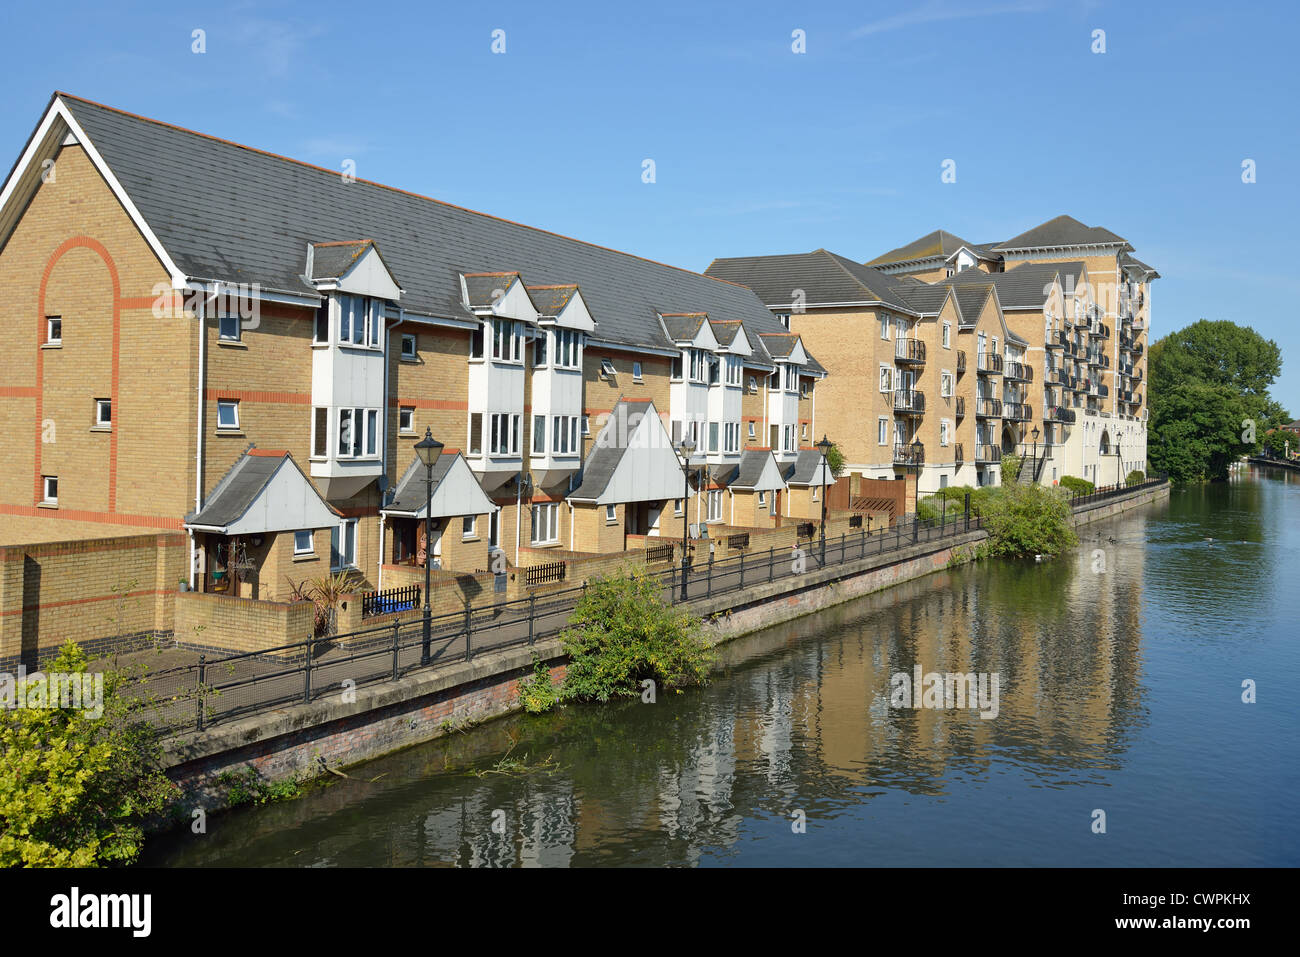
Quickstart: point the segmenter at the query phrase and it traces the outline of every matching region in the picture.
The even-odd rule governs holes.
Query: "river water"
[[[1300,474],[1250,469],[1225,484],[1174,492],[1169,500],[1081,530],[1082,545],[1068,556],[1042,563],[985,562],[945,572],[742,639],[721,649],[720,671],[706,689],[607,706],[571,707],[551,715],[509,717],[365,764],[294,801],[213,816],[203,836],[182,831],[152,842],[143,864],[178,866],[847,865],[1247,866],[1300,864],[1300,694]],[[976,710],[894,707],[891,677],[923,671],[998,675],[997,717]],[[506,753],[530,773],[497,773]],[[1245,681],[1255,682],[1256,703],[1243,703]]]

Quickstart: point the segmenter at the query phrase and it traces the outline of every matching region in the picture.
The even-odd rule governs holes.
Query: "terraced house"
[[[830,376],[821,388],[821,424],[840,442],[851,474],[879,478],[916,474],[922,493],[952,485],[998,483],[1002,455],[1013,452],[1023,457],[1019,480],[1053,484],[1068,474],[1108,485],[1146,463],[1145,347],[1150,318],[1150,284],[1159,274],[1132,255],[1133,247],[1116,233],[1062,215],[1005,242],[974,243],[938,230],[862,264],[821,249],[807,254],[715,259],[706,273],[750,286],[782,323],[825,359]]]
[[[807,456],[817,433],[816,393],[826,373],[813,350],[764,306],[749,288],[418,196],[57,93],[8,176],[0,198],[0,311],[12,342],[0,358],[0,420],[15,441],[0,472],[0,514],[47,524],[174,530],[187,536],[191,588],[261,599],[283,599],[297,583],[331,569],[354,568],[371,587],[391,584],[426,561],[447,571],[481,571],[497,553],[514,566],[645,546],[646,538],[680,536],[682,527],[741,522],[768,528],[786,517],[814,517],[827,476]],[[423,536],[429,486],[413,447],[427,432],[444,446],[432,473],[433,539]]]

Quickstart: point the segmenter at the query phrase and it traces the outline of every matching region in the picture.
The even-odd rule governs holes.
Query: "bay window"
[[[517,455],[519,451],[519,438],[520,416],[502,413],[489,415],[490,431],[488,449],[489,454],[496,455]]]

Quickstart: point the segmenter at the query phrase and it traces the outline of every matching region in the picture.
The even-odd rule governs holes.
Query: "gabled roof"
[[[696,336],[707,319],[707,313],[699,313],[675,314],[663,314],[662,318],[669,337],[675,342],[686,342],[694,340]]]
[[[950,293],[949,287],[942,284],[930,284],[910,279],[898,282],[895,287],[901,297],[908,302],[912,309],[922,316],[937,315],[941,310]],[[968,270],[965,272],[980,272],[977,270]]]
[[[908,305],[898,294],[893,280],[878,270],[822,249],[810,253],[714,259],[705,274],[745,285],[752,289],[765,304],[773,308],[790,308],[801,302],[808,307],[827,304],[878,303],[905,311],[911,311]]]
[[[719,478],[719,483],[727,487],[741,490],[762,491],[778,490],[785,487],[785,480],[771,450],[767,448],[748,448],[742,451],[739,463],[726,474]]]
[[[471,468],[459,451],[445,448],[433,464],[432,473],[432,516],[436,518],[488,514],[497,508],[481,487]],[[395,487],[393,500],[381,510],[384,514],[394,514],[424,518],[429,496],[426,468],[416,455]]]
[[[1015,265],[1004,272],[990,275],[972,275],[971,269],[942,280],[942,283],[959,287],[971,284],[987,285],[991,282],[997,290],[1000,303],[1004,309],[1042,309],[1045,305],[1050,287],[1059,277],[1063,288],[1073,289],[1083,283],[1085,273],[1084,264],[1080,261],[1063,262],[1023,263]]]
[[[703,311],[743,321],[756,332],[780,330],[780,324],[745,287],[360,179],[346,181],[338,171],[318,167],[58,93],[51,100],[51,110],[65,109],[90,144],[160,253],[169,269],[188,279],[257,284],[265,291],[314,299],[319,295],[305,275],[308,243],[370,236],[383,250],[384,259],[403,286],[402,308],[411,315],[464,320],[472,318],[463,301],[459,275],[495,267],[517,270],[535,284],[578,284],[599,327],[599,340],[628,347],[670,348],[656,317],[659,312]],[[9,180],[34,189],[30,165],[58,145],[25,150]],[[64,133],[43,121],[44,137],[57,145]],[[0,216],[0,245],[4,244],[12,216]],[[9,192],[15,202],[26,202],[15,189]]]
[[[958,307],[960,315],[960,327],[972,327],[976,324],[985,304],[994,291],[994,285],[990,282],[983,283],[968,283],[955,287]]]
[[[337,280],[346,274],[366,252],[375,247],[373,240],[356,240],[312,243],[311,268],[308,276],[314,281],[333,279]]]
[[[566,306],[578,292],[579,287],[575,284],[561,284],[545,286],[525,286],[538,311],[539,315],[545,318],[554,318],[560,314]]]
[[[1147,279],[1156,279],[1161,278],[1158,272],[1152,267],[1139,260],[1127,252],[1121,252],[1118,258],[1120,265],[1125,268],[1143,273]]]
[[[788,485],[808,486],[834,484],[835,480],[828,467],[823,468],[823,456],[817,448],[805,448],[800,450],[794,463],[786,467],[785,480]]]
[[[619,399],[582,465],[578,486],[567,496],[568,500],[605,505],[683,497],[684,480],[677,453],[652,401]]]
[[[219,530],[227,534],[251,534],[330,527],[337,522],[340,513],[324,501],[287,451],[258,449],[251,444],[215,486],[200,509],[187,515],[184,523],[191,527]]]
[[[523,281],[519,272],[468,272],[463,275],[468,305],[471,310],[488,309],[517,282]]]
[[[932,259],[945,260],[956,254],[963,246],[978,258],[988,261],[995,261],[1001,258],[981,244],[972,243],[944,230],[936,230],[909,243],[883,254],[867,262],[868,266],[892,265],[907,262]]]
[[[1101,227],[1090,227],[1067,215],[1060,215],[1013,238],[993,245],[993,250],[1001,252],[1030,249],[1095,246],[1119,246],[1126,250],[1133,249],[1126,240],[1114,233]]]

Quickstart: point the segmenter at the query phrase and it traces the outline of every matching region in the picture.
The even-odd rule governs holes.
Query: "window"
[[[748,425],[748,437],[752,439],[756,438],[756,421],[751,420]]]
[[[495,455],[517,455],[519,451],[519,434],[520,416],[501,413],[489,415],[490,429],[488,452]]]
[[[942,325],[942,346],[946,349],[951,347],[951,323],[948,321],[944,321]]]
[[[239,430],[239,416],[238,412],[239,404],[238,400],[217,400],[217,430]]]
[[[58,480],[57,476],[46,475],[42,477],[43,481],[43,495],[42,504],[51,505],[58,505]]]
[[[312,437],[312,456],[317,457],[326,457],[328,453],[328,408],[316,406],[313,410]]]
[[[530,541],[532,545],[557,543],[559,539],[558,526],[558,503],[546,503],[533,505],[531,511],[531,526]]]
[[[683,370],[683,361],[682,354],[678,353],[672,357],[670,368],[670,379],[674,381],[681,381]]]
[[[885,446],[889,444],[889,420],[885,417],[878,417],[878,445]]]
[[[709,451],[717,453],[720,450],[719,441],[720,430],[719,423],[711,422],[708,427],[709,443]]]
[[[363,347],[383,347],[381,338],[383,311],[383,301],[362,296],[341,294],[337,298],[337,306],[339,313],[339,330],[338,343]]]
[[[95,399],[95,426],[98,428],[111,428],[112,421],[111,408],[111,399],[103,398]]]
[[[617,521],[617,505],[605,505],[605,520],[607,524],[615,524]]]
[[[611,360],[607,358],[602,358],[600,365],[600,374],[602,378],[607,378],[612,379],[616,377],[616,370]]]
[[[722,520],[722,490],[714,490],[708,492],[707,505],[707,521],[713,522]]]
[[[334,570],[345,568],[354,567],[356,562],[356,543],[357,519],[345,519],[331,530],[331,566]]]
[[[237,342],[241,340],[240,316],[236,313],[224,313],[218,316],[218,332],[219,340]]]
[[[553,416],[552,452],[559,455],[575,454],[579,451],[577,430],[578,426],[578,416]]]
[[[369,457],[377,455],[378,423],[378,410],[372,410],[353,408],[340,408],[338,412],[338,428],[337,455],[341,458]]]
[[[790,330],[790,314],[779,313],[775,315],[786,330]]]
[[[555,345],[555,365],[559,368],[578,369],[581,364],[581,333],[575,330],[567,329],[556,329],[554,333]]]
[[[314,553],[313,531],[309,530],[298,530],[294,532],[294,555],[297,556],[309,555]]]
[[[643,379],[642,372],[642,363],[638,361],[634,361],[632,364],[632,370],[633,380],[640,383]]]
[[[541,368],[546,366],[548,361],[548,353],[549,333],[545,330],[539,330],[534,341],[534,347],[533,364],[535,368]]]
[[[411,333],[403,333],[401,336],[400,357],[403,359],[408,359],[412,360],[417,358],[417,338],[415,334]]]
[[[476,516],[469,515],[462,518],[462,540],[470,540],[476,538]]]
[[[589,416],[583,415],[581,418],[581,429],[582,435],[586,436],[590,435],[590,429]]]
[[[941,397],[951,397],[953,393],[953,377],[951,372],[947,371],[941,371]]]
[[[880,368],[879,391],[883,393],[890,393],[892,386],[892,367],[882,364]]]
[[[546,416],[542,415],[534,415],[533,441],[532,452],[535,455],[544,455],[546,451],[545,433],[546,429]]]
[[[484,329],[482,324],[481,324],[471,331],[470,354],[470,359],[482,359],[484,356]]]
[[[703,349],[688,349],[690,364],[690,381],[707,384],[710,372],[708,360],[709,356]]]
[[[940,446],[946,446],[949,444],[950,434],[950,421],[947,419],[941,419],[940,424]]]
[[[761,490],[758,493],[758,499],[757,504],[759,509],[766,509],[766,492]]]
[[[683,499],[674,499],[674,515],[680,517],[683,513]]]
[[[800,436],[801,440],[806,440],[808,436],[808,425],[805,423],[800,426]]]
[[[470,416],[469,445],[469,454],[474,455],[481,455],[483,451],[483,413],[472,413]]]
[[[783,431],[784,439],[784,445],[783,447],[785,451],[793,451],[794,447],[794,443],[795,431],[794,426],[785,426]]]
[[[881,340],[888,340],[890,337],[890,317],[887,315],[882,315],[879,317],[880,327],[880,336]]]
[[[519,324],[505,319],[493,319],[492,323],[493,329],[492,352],[492,358],[499,361],[516,363],[521,361],[521,342],[522,338]]]
[[[750,393],[756,393],[758,390],[756,376],[750,376],[748,380],[748,388]]]
[[[47,317],[47,344],[61,344],[62,338],[61,334],[62,322],[61,317],[55,316]]]
[[[405,433],[412,433],[415,431],[414,420],[414,407],[399,407],[399,431]]]
[[[313,337],[313,344],[327,344],[329,340],[329,300],[325,299],[317,308],[314,322]]]

